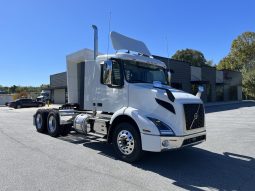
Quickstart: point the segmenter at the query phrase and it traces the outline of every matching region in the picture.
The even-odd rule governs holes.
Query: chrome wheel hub
[[[49,119],[48,126],[50,131],[53,132],[55,131],[56,127],[56,120],[54,116],[50,116]]]
[[[119,149],[122,153],[126,155],[130,155],[134,150],[134,140],[133,136],[130,132],[126,130],[123,130],[119,132],[117,139],[117,144]]]
[[[37,114],[36,119],[37,128],[40,129],[42,128],[42,115],[41,114]]]

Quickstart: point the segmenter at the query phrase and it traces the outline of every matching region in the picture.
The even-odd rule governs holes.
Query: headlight
[[[160,135],[173,136],[175,136],[175,134],[173,130],[168,125],[161,121],[157,119],[151,117],[147,117],[149,120],[153,122],[158,129],[160,133]]]

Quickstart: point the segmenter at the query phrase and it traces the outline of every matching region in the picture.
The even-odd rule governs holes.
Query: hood
[[[193,95],[180,90],[175,89],[169,86],[159,85],[159,87],[155,87],[153,84],[139,83],[129,83],[129,93],[128,100],[129,98],[128,106],[135,109],[140,112],[144,116],[148,116],[161,121],[167,124],[172,128],[176,135],[183,135],[183,131],[185,128],[185,120],[183,120],[184,114],[183,104],[202,103],[201,99]]]
[[[152,84],[141,83],[137,83],[136,86],[140,86],[138,87],[154,90],[162,90],[157,92],[160,93],[162,93],[161,92],[167,95],[166,89],[167,90],[169,90],[172,94],[175,100],[175,102],[181,102],[179,103],[190,102],[202,102],[202,100],[198,97],[189,93],[183,91],[170,87],[172,86],[162,85],[162,87],[154,87],[154,85]]]
[[[44,98],[44,96],[40,95],[42,96],[39,96],[36,98],[40,99]]]
[[[175,89],[169,86],[162,86],[165,88],[171,91],[173,95],[177,101],[183,101],[187,100],[192,101],[197,101],[201,102],[201,99],[198,97],[190,93],[185,92],[181,90]]]

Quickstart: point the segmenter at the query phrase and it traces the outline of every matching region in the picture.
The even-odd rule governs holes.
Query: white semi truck
[[[170,80],[171,76],[167,69],[166,64],[153,58],[145,44],[139,40],[132,39],[118,33],[114,32],[110,34],[113,47],[117,52],[114,54],[98,55],[97,27],[93,25],[94,33],[94,51],[87,49],[67,56],[67,70],[68,100],[69,104],[64,105],[58,109],[39,109],[34,116],[34,124],[38,132],[44,132],[54,137],[68,134],[71,129],[85,135],[92,134],[105,139],[112,144],[118,157],[124,161],[131,162],[138,160],[142,155],[144,151],[149,151],[158,152],[190,146],[201,143],[206,140],[205,118],[203,102],[200,98],[202,88],[198,90],[197,96],[175,89],[170,86]]]

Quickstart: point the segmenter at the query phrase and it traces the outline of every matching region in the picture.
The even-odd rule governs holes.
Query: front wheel
[[[123,160],[123,161],[130,162],[130,163],[138,160],[142,157],[143,153],[141,143],[140,133],[138,131],[135,126],[129,123],[125,122],[124,122],[117,125],[115,131],[114,129],[113,138],[113,145],[116,152],[119,158]]]

